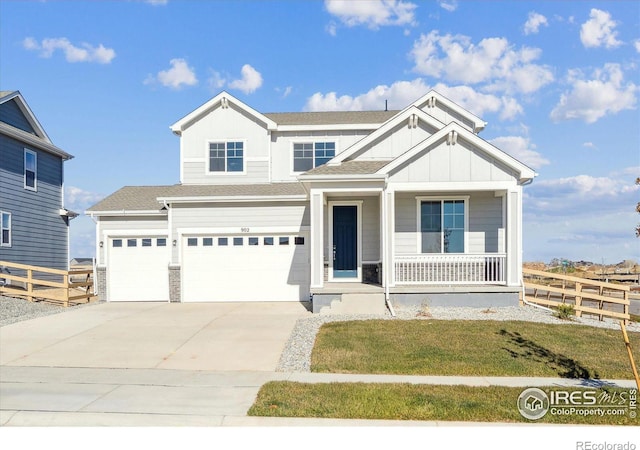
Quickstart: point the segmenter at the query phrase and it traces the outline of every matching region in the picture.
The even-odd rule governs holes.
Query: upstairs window
[[[4,246],[9,247],[11,246],[11,213],[5,212],[0,211],[0,231],[1,229],[0,238],[0,246]]]
[[[240,173],[244,171],[244,142],[230,142],[215,142],[209,143],[209,172],[217,172]]]
[[[326,163],[335,156],[335,142],[316,142],[314,143],[294,143],[293,154],[293,168],[294,172],[305,172]]]
[[[421,253],[465,253],[466,211],[466,203],[464,199],[453,199],[451,200],[424,200],[420,201],[419,215],[421,238]]]
[[[24,151],[24,188],[35,191],[37,188],[37,181],[36,177],[37,171],[37,154],[36,152],[26,149]]]

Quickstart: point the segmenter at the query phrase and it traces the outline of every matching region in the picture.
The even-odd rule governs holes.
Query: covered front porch
[[[520,187],[514,187],[492,190],[485,188],[474,190],[467,183],[464,190],[432,190],[426,184],[408,189],[393,189],[384,183],[358,182],[347,187],[315,183],[310,191],[311,219],[311,298],[344,294],[382,294],[387,301],[412,299],[418,303],[447,294],[478,296],[482,294],[509,294],[512,302],[521,288],[519,232],[518,219],[520,215]],[[338,210],[346,206],[350,207],[352,218],[346,217]],[[344,245],[350,248],[351,256],[340,260]]]

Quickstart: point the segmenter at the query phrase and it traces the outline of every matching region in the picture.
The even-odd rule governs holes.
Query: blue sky
[[[0,3],[0,90],[20,90],[54,143],[76,157],[65,165],[66,207],[80,212],[124,185],[174,184],[179,181],[179,139],[168,130],[170,125],[224,89],[261,112],[382,109],[387,99],[390,109],[400,109],[433,88],[489,122],[481,136],[529,165],[540,174],[525,190],[524,219],[524,259],[548,261],[555,257],[612,263],[627,259],[640,259],[640,240],[633,234],[640,217],[634,210],[640,191],[633,183],[640,174],[640,115],[637,108],[640,91],[640,2],[548,1],[544,2],[383,0],[379,1],[152,1],[41,1]],[[90,217],[79,217],[71,223],[71,257],[93,256],[94,230]]]

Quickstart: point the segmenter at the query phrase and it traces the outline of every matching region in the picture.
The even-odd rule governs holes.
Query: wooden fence
[[[581,317],[583,313],[595,315],[601,320],[606,317],[630,321],[629,308],[630,302],[629,298],[630,286],[601,282],[584,278],[576,277],[523,268],[525,292],[525,300],[532,303],[553,307],[565,304],[572,305],[576,312],[576,316]]]
[[[67,307],[71,303],[89,302],[94,296],[93,269],[67,270],[52,269],[43,267],[20,264],[4,261],[0,261],[0,266],[3,270],[0,274],[0,279],[4,279],[6,284],[0,286],[0,293],[12,296],[24,297],[31,302],[35,299],[43,299],[50,302],[60,303]]]

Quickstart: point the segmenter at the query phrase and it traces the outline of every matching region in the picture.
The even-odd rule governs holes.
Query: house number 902
[[[241,227],[241,232],[246,233],[250,232],[250,228],[248,227]]]

